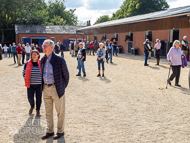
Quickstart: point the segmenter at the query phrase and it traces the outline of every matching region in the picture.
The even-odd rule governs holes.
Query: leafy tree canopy
[[[158,11],[165,10],[169,8],[169,6],[166,0],[125,0],[121,6],[119,10],[112,14],[112,17],[106,20],[104,17],[105,16],[102,16],[96,20],[95,24],[111,20],[114,20],[129,17],[144,14],[153,12]]]

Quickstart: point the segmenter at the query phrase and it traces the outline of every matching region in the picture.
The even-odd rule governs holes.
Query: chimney
[[[88,20],[87,22],[87,26],[89,26]]]
[[[90,19],[88,23],[89,25],[90,27],[91,25]]]

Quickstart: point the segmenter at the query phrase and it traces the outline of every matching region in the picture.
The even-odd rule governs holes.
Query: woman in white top
[[[159,39],[156,39],[156,43],[157,42],[154,47],[156,50],[156,54],[157,64],[155,65],[159,65],[160,59],[160,54],[161,44]]]
[[[3,48],[4,50],[4,57],[8,57],[7,56],[8,47],[7,47],[5,43]]]

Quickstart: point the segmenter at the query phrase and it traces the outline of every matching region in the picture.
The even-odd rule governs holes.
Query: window
[[[128,37],[129,35],[128,40],[129,41],[133,41],[133,32],[128,32],[127,35]]]
[[[94,35],[94,42],[96,40],[97,42],[97,37],[98,36]]]
[[[88,42],[89,40],[89,36],[88,34],[86,38],[87,40]]]
[[[114,33],[114,37],[116,40],[117,42],[118,40],[118,33]]]
[[[27,37],[22,37],[21,40],[22,44],[24,44],[24,39]]]
[[[51,37],[50,39],[55,43],[55,37]]]
[[[145,31],[145,39],[149,39],[149,41],[150,41],[154,40],[152,38],[153,33],[152,35],[152,31]]]

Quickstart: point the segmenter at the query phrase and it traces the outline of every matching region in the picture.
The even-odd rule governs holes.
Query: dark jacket
[[[83,47],[82,54],[82,58],[84,56],[83,62],[84,61],[86,61],[86,51]],[[78,58],[77,59],[78,61]]]
[[[58,94],[59,98],[60,98],[64,95],[65,91],[65,89],[67,86],[69,82],[69,72],[65,61],[62,57],[58,55],[53,52],[52,55],[50,62],[52,64],[53,68],[53,72],[55,84],[56,90]],[[42,79],[42,91],[43,89],[43,85],[44,83],[43,78],[44,66],[47,59],[47,56],[46,55],[42,57],[41,62]]]
[[[150,44],[151,43],[146,42],[145,44],[144,42],[144,52],[148,52],[152,50],[152,48]],[[151,48],[150,50],[147,44],[149,44]]]
[[[62,44],[60,46],[60,50],[63,51],[65,51],[66,47]]]

